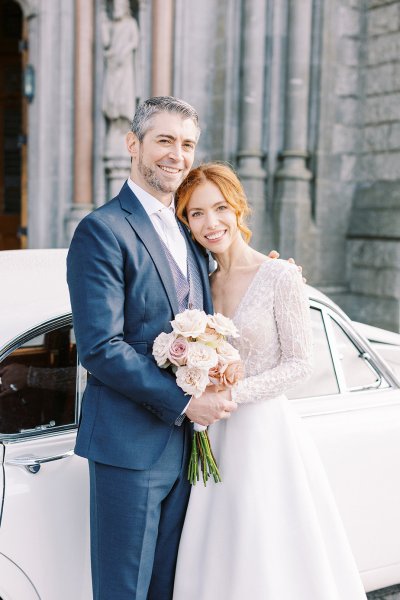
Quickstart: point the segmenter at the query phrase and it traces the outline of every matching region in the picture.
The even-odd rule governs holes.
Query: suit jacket
[[[76,229],[67,258],[67,276],[71,299],[74,325],[80,361],[90,374],[83,401],[80,425],[75,452],[94,461],[121,467],[139,469],[149,468],[160,456],[167,443],[176,419],[187,405],[188,398],[178,386],[172,373],[157,366],[152,356],[153,341],[159,333],[171,331],[170,322],[178,312],[178,302],[170,268],[158,235],[140,202],[125,183],[118,196],[83,219]],[[208,280],[208,261],[206,253],[195,244],[186,231],[187,243],[195,255],[203,283],[204,297],[204,310],[208,313],[213,311]]]

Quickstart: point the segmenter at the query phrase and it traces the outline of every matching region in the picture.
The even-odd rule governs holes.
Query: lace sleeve
[[[290,268],[283,271],[276,283],[274,298],[274,311],[278,334],[281,354],[279,363],[274,367],[252,376],[247,377],[238,383],[232,390],[232,399],[239,403],[246,403],[262,401],[278,396],[301,381],[308,378],[312,371],[312,340],[309,304],[302,278],[296,269]]]

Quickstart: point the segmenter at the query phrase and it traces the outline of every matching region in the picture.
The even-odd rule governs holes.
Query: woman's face
[[[240,234],[237,223],[237,218],[235,212],[225,199],[219,189],[214,183],[207,181],[199,186],[193,191],[186,208],[188,222],[192,233],[197,242],[215,254],[221,253],[227,250]]]

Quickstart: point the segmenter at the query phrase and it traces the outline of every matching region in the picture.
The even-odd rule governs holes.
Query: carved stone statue
[[[139,31],[137,23],[130,10],[129,0],[114,0],[113,4],[112,19],[108,18],[105,10],[102,31],[104,49],[105,65],[104,83],[102,105],[103,112],[107,120],[106,156],[120,156],[125,154],[124,143],[124,137],[128,129],[136,108],[138,78],[137,71],[137,51],[139,40]]]

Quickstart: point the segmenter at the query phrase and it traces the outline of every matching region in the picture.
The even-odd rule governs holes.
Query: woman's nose
[[[206,225],[210,228],[214,228],[217,226],[218,222],[218,218],[215,212],[214,211],[210,211],[210,212],[206,214]]]

